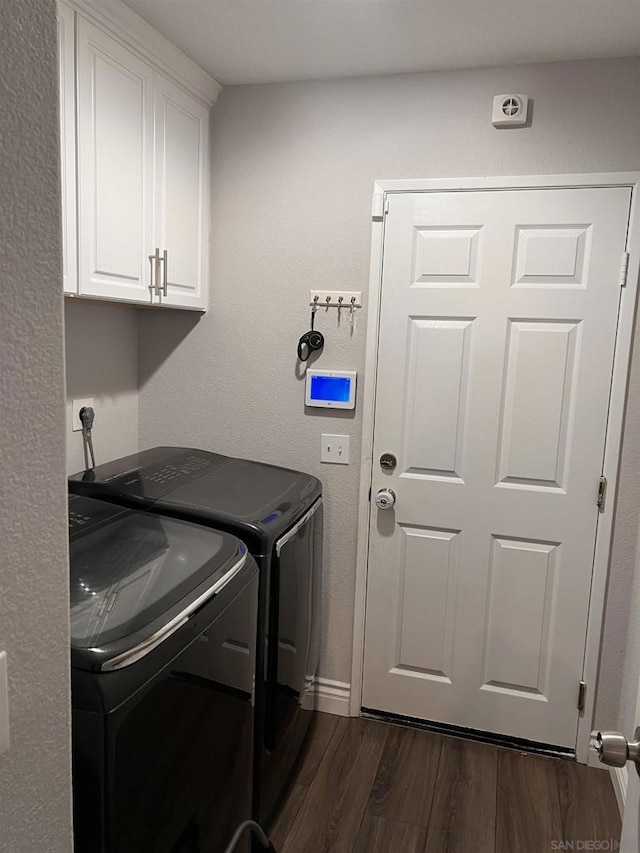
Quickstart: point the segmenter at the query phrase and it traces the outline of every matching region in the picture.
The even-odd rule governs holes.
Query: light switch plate
[[[8,750],[10,745],[9,732],[9,714],[8,691],[7,664],[7,659],[6,652],[1,652],[0,655],[0,756]]]
[[[93,398],[88,398],[84,399],[76,399],[72,400],[72,431],[82,431],[82,424],[79,416],[80,410],[84,407],[89,407],[94,408],[94,402]]]
[[[321,462],[325,463],[342,464],[349,464],[349,435],[321,434]]]

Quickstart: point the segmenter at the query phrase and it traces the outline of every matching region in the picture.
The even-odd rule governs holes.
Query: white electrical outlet
[[[325,463],[342,464],[349,464],[349,435],[321,434],[321,462]]]
[[[81,409],[84,407],[88,407],[95,408],[93,398],[88,398],[84,399],[76,399],[72,400],[72,431],[82,431],[82,425],[79,414]]]
[[[7,751],[10,745],[9,727],[8,679],[7,676],[7,659],[6,652],[0,652],[0,755]]]

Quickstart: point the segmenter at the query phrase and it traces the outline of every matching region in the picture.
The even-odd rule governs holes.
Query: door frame
[[[394,193],[427,192],[630,187],[632,191],[627,239],[628,267],[626,286],[621,288],[608,417],[602,471],[608,482],[608,501],[598,519],[582,678],[587,684],[584,708],[579,714],[576,745],[576,759],[582,763],[598,763],[588,744],[593,721],[600,649],[618,484],[618,472],[627,394],[627,383],[631,357],[640,264],[640,217],[638,213],[638,191],[640,187],[640,172],[611,172],[605,173],[502,177],[389,180],[375,181],[372,200],[372,233],[368,300],[369,304],[365,360],[360,482],[359,491],[354,616],[350,702],[350,715],[359,716],[361,711],[370,520],[375,406],[386,206],[388,197]]]

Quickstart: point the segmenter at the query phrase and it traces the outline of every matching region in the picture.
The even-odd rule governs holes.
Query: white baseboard
[[[350,716],[350,684],[320,677],[316,677],[314,684],[314,688],[316,709],[321,712],[344,716]]]
[[[626,766],[621,768],[617,767],[608,767],[621,819],[624,815],[628,783],[628,771]],[[588,755],[587,766],[603,770],[603,765],[599,760],[594,748],[590,747]]]
[[[624,767],[613,767],[609,769],[614,790],[621,818],[624,818],[624,813],[626,801],[628,782],[628,771],[626,766]]]

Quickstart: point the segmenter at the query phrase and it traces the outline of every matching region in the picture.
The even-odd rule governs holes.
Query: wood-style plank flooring
[[[617,841],[620,837],[620,820],[609,773],[571,762],[537,756],[375,721],[319,714],[308,740],[308,747],[269,834],[279,853],[549,853],[553,850],[571,849],[566,842],[574,842],[574,849],[596,849],[577,845],[579,841]]]

